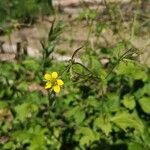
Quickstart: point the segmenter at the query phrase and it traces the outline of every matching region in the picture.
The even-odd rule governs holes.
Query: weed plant
[[[89,34],[86,42],[74,51],[68,62],[59,62],[54,60],[51,55],[55,50],[60,35],[65,29],[63,22],[58,22],[54,21],[49,32],[47,40],[41,41],[42,49],[42,58],[34,59],[27,56],[18,58],[12,63],[0,61],[0,145],[0,149],[5,150],[150,150],[150,116],[150,69],[139,62],[135,56],[139,56],[139,49],[135,48],[129,40],[120,39],[114,47],[98,47],[98,44],[93,48],[89,42],[90,34],[94,32],[96,36],[100,36],[103,28],[112,27],[116,32],[116,25],[100,23],[98,22],[94,23],[95,16],[88,16],[89,30]],[[80,62],[75,61],[76,55],[81,51]],[[107,61],[105,64],[101,61],[104,57]],[[61,83],[61,90],[59,91],[57,86]],[[45,83],[45,78],[48,83]]]

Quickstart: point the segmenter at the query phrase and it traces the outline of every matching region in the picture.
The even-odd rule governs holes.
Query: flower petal
[[[60,79],[57,80],[57,85],[61,85],[60,86],[64,84],[64,82]]]
[[[52,87],[52,86],[51,82],[47,82],[45,86],[45,89],[48,89]]]
[[[58,73],[56,72],[52,72],[52,78],[56,79],[58,77]]]
[[[56,93],[59,93],[60,91],[60,86],[59,85],[55,85],[53,88]]]
[[[47,73],[44,75],[44,79],[47,80],[51,81],[52,77],[51,74]]]

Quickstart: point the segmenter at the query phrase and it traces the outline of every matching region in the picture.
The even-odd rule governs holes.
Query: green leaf
[[[72,118],[76,120],[74,121],[78,124],[82,123],[85,118],[85,112],[78,106],[75,107],[71,109],[67,112],[65,114],[66,117],[70,119],[72,119]]]
[[[26,118],[28,118],[32,116],[33,114],[37,113],[38,109],[37,105],[29,103],[23,103],[25,104],[17,105],[15,108],[15,110],[17,114],[17,119],[18,119],[22,122],[26,120]]]
[[[3,145],[3,149],[6,150],[8,150],[13,149],[14,145],[15,144],[11,141],[8,142]]]
[[[23,63],[23,64],[27,70],[38,72],[40,70],[40,66],[38,62],[36,60],[30,59],[26,59],[28,60],[24,60]]]
[[[143,133],[141,136],[141,138],[142,138],[144,142],[142,142],[142,144],[150,148],[150,129],[149,124],[147,127],[146,125]]]
[[[36,125],[34,132],[36,133],[33,133],[31,141],[30,140],[31,143],[29,147],[29,150],[38,150],[36,149],[45,150],[46,148],[46,136],[44,135],[46,131],[46,130],[41,128],[41,126],[39,129],[39,126],[37,130],[36,128],[38,127]]]
[[[15,73],[12,71],[14,70],[13,65],[12,63],[3,63],[1,64],[0,65],[0,76],[2,76],[8,79],[8,80],[13,79],[15,79]]]
[[[90,55],[89,57],[91,57],[89,58],[90,60],[89,61],[91,61],[89,65],[93,73],[95,73],[97,76],[100,76],[101,75],[101,76],[104,76],[105,73],[104,71],[103,72],[101,71],[101,68],[102,68],[100,61],[98,60],[98,58],[94,56],[92,56]],[[101,73],[103,73],[101,74]],[[103,74],[103,75],[102,75]]]
[[[129,95],[125,95],[123,99],[123,105],[127,108],[131,110],[133,110],[135,108],[136,104],[134,98],[134,96]]]
[[[78,124],[82,123],[85,118],[85,112],[81,109],[79,109],[76,113],[75,115],[74,113],[75,122]]]
[[[54,135],[57,139],[60,135],[60,129],[58,128],[54,128]]]
[[[90,139],[88,136],[82,136],[79,142],[80,142],[80,145],[89,145],[91,140]]]
[[[134,94],[137,99],[144,96],[145,95],[149,95],[150,97],[150,83],[145,83],[144,87],[139,89],[140,90],[137,90],[135,94]]]
[[[31,144],[28,147],[29,150],[36,150],[38,149],[43,150],[47,149],[45,147],[46,143],[45,141],[46,137],[45,134],[47,131],[47,129],[42,127],[38,125],[34,125],[36,126],[33,126],[27,130],[18,130],[15,132],[11,134],[12,138],[16,140],[21,143],[26,144],[26,143]]]
[[[0,109],[5,108],[8,106],[8,103],[4,101],[0,100]]]
[[[0,98],[2,98],[4,96],[5,92],[5,90],[1,88],[0,89]]]
[[[27,143],[30,141],[31,135],[27,130],[18,130],[16,131],[11,134],[12,138],[17,140],[18,142]]]
[[[98,100],[93,96],[89,96],[87,100],[87,105],[92,107],[97,108],[98,106],[98,109],[100,105],[99,104]]]
[[[88,145],[95,141],[98,141],[100,137],[99,133],[98,133],[87,127],[81,127],[77,130],[77,134],[81,134],[82,136],[80,140],[80,145]]]
[[[80,108],[81,107],[77,106],[73,108],[70,108],[65,114],[65,115],[67,118],[71,118],[75,113],[76,115],[76,113]]]
[[[28,86],[27,82],[22,82],[17,86],[17,90],[18,89],[21,91],[27,91],[28,90]]]
[[[113,57],[118,58],[122,55],[122,53],[125,48],[125,44],[123,42],[119,42],[116,46],[117,47],[113,48],[112,53]]]
[[[101,117],[96,118],[94,122],[94,125],[98,128],[99,128],[104,132],[107,137],[109,134],[112,130],[112,126],[108,119],[104,118],[104,116],[99,116]]]
[[[143,131],[143,125],[141,121],[139,120],[135,114],[129,114],[129,113],[125,111],[123,112],[117,113],[113,118],[112,116],[111,121],[117,126],[125,131],[126,131],[127,128],[133,128],[138,131],[141,132]]]
[[[143,88],[142,91],[143,95],[146,94],[150,94],[150,83],[146,83]]]
[[[38,92],[34,92],[30,93],[30,91],[26,96],[25,94],[25,99],[29,102],[31,102],[38,105],[39,106],[41,106],[43,104],[47,104],[47,98],[45,95],[44,97]]]
[[[140,99],[139,102],[140,105],[142,109],[145,113],[150,114],[150,97],[144,97]]]
[[[138,143],[129,143],[128,146],[128,150],[145,150],[142,145],[141,145]]]
[[[107,107],[110,112],[114,112],[118,111],[118,109],[120,105],[119,99],[119,95],[116,93],[107,93],[107,98],[106,105]]]
[[[126,62],[122,62],[118,65],[117,72],[118,75],[127,75],[131,77],[136,80],[140,80],[140,79],[144,81],[146,81],[148,78],[148,76],[146,72],[146,69],[143,68],[138,64],[132,61],[128,61]]]

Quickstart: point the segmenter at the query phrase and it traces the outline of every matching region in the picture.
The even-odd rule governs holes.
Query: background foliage
[[[0,31],[5,33],[6,31],[4,30],[6,30],[17,27],[20,23],[25,25],[28,24],[33,24],[36,20],[37,17],[47,15],[51,15],[53,11],[52,2],[51,0],[1,0],[0,3]]]

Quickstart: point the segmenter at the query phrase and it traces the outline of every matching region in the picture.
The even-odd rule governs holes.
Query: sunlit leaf
[[[87,127],[81,127],[77,130],[77,134],[81,134],[82,136],[80,140],[80,145],[88,145],[93,142],[96,141],[98,141],[100,136],[99,133],[96,132]]]
[[[143,131],[143,125],[141,121],[133,114],[129,114],[129,113],[125,111],[123,112],[117,113],[116,115],[111,118],[111,121],[117,126],[125,131],[126,131],[127,128],[133,128],[138,131],[141,132]]]
[[[141,80],[145,81],[149,78],[148,77],[145,69],[138,64],[132,61],[128,61],[126,62],[122,62],[118,65],[117,70],[118,71],[116,71],[118,75],[127,75],[133,78],[133,79],[137,80],[141,79]]]
[[[124,106],[129,109],[131,110],[135,108],[136,104],[133,96],[127,95],[125,95],[123,101]]]
[[[140,99],[139,102],[140,105],[142,109],[145,113],[150,114],[150,97],[144,97]]]
[[[109,134],[112,130],[112,126],[108,119],[103,117],[104,116],[99,116],[101,117],[96,118],[94,122],[94,125],[98,128],[102,130],[106,135],[107,137]]]

